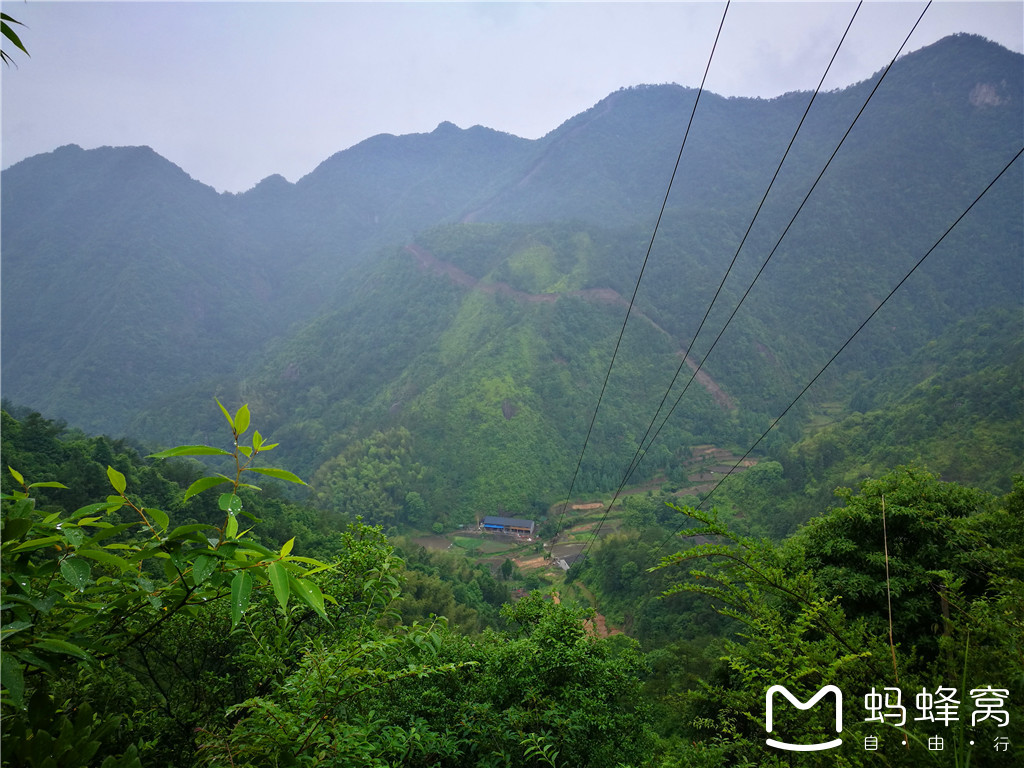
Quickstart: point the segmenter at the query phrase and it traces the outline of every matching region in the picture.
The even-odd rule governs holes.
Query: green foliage
[[[486,563],[475,564],[465,557],[451,552],[430,551],[405,538],[397,538],[394,543],[405,564],[403,596],[395,603],[403,624],[428,620],[431,614],[447,616],[451,629],[466,633],[475,633],[487,628],[498,628],[503,623],[499,616],[499,608],[510,599],[509,587],[495,579]]]
[[[565,605],[556,605],[536,592],[503,609],[506,620],[515,628],[511,635],[488,632],[474,638],[451,637],[440,647],[441,658],[475,661],[457,675],[408,682],[384,711],[391,716],[421,720],[434,732],[456,738],[460,750],[449,758],[436,756],[432,765],[523,766],[551,765],[596,766],[644,765],[652,748],[647,709],[641,697],[638,674],[643,665],[634,643],[620,644],[594,638],[583,629],[583,612]]]
[[[651,650],[679,640],[706,642],[708,637],[724,632],[727,624],[709,605],[685,593],[661,597],[674,581],[670,573],[650,570],[659,562],[661,549],[668,535],[687,520],[671,503],[676,500],[668,494],[629,495],[622,503],[626,526],[615,534],[606,536],[592,546],[584,562],[572,569],[594,594],[602,612],[617,626],[624,626],[630,635],[638,639],[645,650]]]
[[[105,473],[109,486],[107,498],[68,513],[38,508],[35,494],[42,489],[64,489],[57,481],[28,482],[19,470],[10,467],[11,491],[3,495],[3,700],[5,729],[20,729],[21,737],[40,739],[45,725],[33,720],[50,699],[49,690],[74,678],[74,669],[97,669],[126,661],[171,622],[196,618],[225,600],[231,615],[228,632],[240,628],[257,586],[262,592],[271,586],[285,624],[309,610],[326,621],[325,597],[313,576],[331,566],[293,553],[291,540],[275,551],[257,543],[239,523],[245,515],[241,494],[250,473],[301,483],[291,472],[256,465],[255,460],[274,447],[253,431],[251,445],[240,442],[249,428],[249,410],[244,404],[233,416],[221,406],[231,430],[231,450],[202,446],[182,446],[153,454],[153,459],[198,455],[227,457],[233,464],[233,476],[218,474],[193,482],[185,493],[186,499],[216,484],[231,487],[217,499],[222,518],[219,525],[200,523],[173,525],[171,515],[130,495],[127,474],[109,465]],[[88,717],[53,725],[62,739],[86,737],[91,726]],[[106,730],[116,718],[100,718],[98,727]]]
[[[245,700],[228,713],[233,726],[205,731],[199,749],[201,764],[264,765],[269,756],[282,764],[387,765],[386,757],[412,757],[415,753],[415,728],[408,732],[396,727],[376,733],[381,723],[360,710],[363,698],[384,694],[404,679],[451,673],[462,665],[454,663],[436,663],[436,655],[442,641],[443,619],[426,626],[415,625],[400,632],[385,633],[374,630],[372,623],[362,622],[354,631],[351,627],[330,645],[316,644],[306,652],[295,670],[272,695]]]
[[[720,755],[729,765],[748,760],[760,765],[776,757],[762,745],[764,692],[772,685],[783,684],[803,701],[825,684],[835,684],[854,702],[873,687],[902,686],[903,691],[992,684],[1012,690],[1024,673],[1020,651],[1020,597],[1024,543],[1020,503],[1023,478],[1015,479],[1015,491],[998,503],[982,492],[939,481],[921,470],[901,468],[865,485],[860,494],[840,491],[846,505],[815,519],[781,546],[736,535],[708,514],[686,509],[713,541],[664,558],[659,569],[710,563],[693,571],[669,592],[689,592],[706,596],[743,627],[738,640],[727,642],[720,663],[699,685],[683,695],[678,712],[691,724],[691,735],[709,745],[721,737],[723,723],[730,723],[733,737]],[[871,765],[865,752],[845,750],[806,760],[805,765]],[[799,730],[810,741],[828,739],[830,722],[801,716],[800,724],[780,722],[780,729]],[[960,722],[951,735],[959,765],[966,759],[968,733]],[[857,743],[871,730],[868,723],[847,719],[843,738]],[[928,739],[928,725],[909,720],[904,733],[919,744]],[[901,765],[930,765],[931,755],[923,749],[901,756]],[[991,740],[994,729],[981,725],[969,737]],[[1015,742],[1019,723],[999,732]],[[990,764],[983,752],[971,752],[980,765]],[[883,522],[881,496],[886,498]]]
[[[15,46],[25,54],[29,55],[26,48],[13,28],[11,24],[23,25],[18,21],[5,13],[0,13],[0,33],[4,38]],[[0,50],[0,59],[5,65],[9,65],[13,61],[10,55],[5,51]]]
[[[810,521],[791,542],[802,549],[805,567],[815,572],[822,587],[833,594],[842,594],[844,611],[865,621],[875,634],[883,635],[888,619],[888,591],[900,609],[893,618],[894,636],[913,638],[919,664],[934,663],[936,655],[931,629],[943,612],[941,603],[948,574],[955,574],[965,599],[975,599],[986,592],[991,575],[976,569],[974,553],[987,543],[977,530],[975,517],[993,505],[990,495],[951,483],[940,483],[936,477],[915,467],[899,468],[877,480],[866,481],[855,496],[848,488],[836,491],[844,505]],[[880,532],[884,534],[885,550],[880,549]]]
[[[28,704],[28,717],[17,718],[5,732],[4,761],[6,765],[24,766],[28,768],[83,768],[95,764],[102,768],[142,768],[137,749],[133,745],[120,757],[107,756],[100,762],[93,762],[105,741],[118,726],[118,717],[99,718],[88,703],[83,704],[73,713],[58,713],[44,689],[39,689]]]
[[[217,195],[147,149],[61,149],[4,170],[4,394],[92,429],[206,444],[215,430],[199,404],[211,389],[258,407],[265,425],[284,442],[280,466],[309,477],[355,445],[404,427],[412,435],[410,461],[430,471],[430,488],[413,487],[428,508],[425,521],[467,522],[480,510],[521,513],[554,500],[572,470],[624,313],[650,233],[649,211],[660,202],[665,161],[678,150],[678,128],[697,94],[674,85],[622,90],[537,141],[446,125],[427,135],[376,137],[329,159],[299,185],[271,178],[245,195]],[[670,471],[679,448],[704,442],[749,444],[983,186],[1021,139],[1019,55],[972,37],[948,39],[901,59],[704,366],[721,406],[696,382],[688,391],[635,480]],[[781,536],[826,503],[830,488],[911,460],[924,460],[950,478],[979,483],[1010,476],[1015,419],[1004,419],[1018,381],[995,346],[975,360],[979,376],[955,394],[937,380],[922,409],[876,396],[920,350],[963,321],[955,335],[964,348],[977,312],[987,307],[1019,314],[1021,271],[1020,179],[1015,169],[975,208],[809,394],[840,405],[837,417],[892,405],[899,408],[847,426],[873,441],[867,456],[832,434],[786,462],[785,444],[799,437],[810,402],[788,415],[771,453],[785,466],[790,495],[768,532]],[[775,100],[706,98],[687,143],[687,184],[673,190],[578,479],[583,494],[615,487],[699,322],[804,106],[804,93]],[[690,356],[701,359],[804,191],[862,102],[863,86],[821,95]],[[402,517],[403,498],[383,498],[375,487],[366,504],[383,520]],[[992,83],[1000,103],[972,105],[969,94],[980,83]],[[127,359],[134,365],[110,382],[99,376]],[[115,307],[82,320],[79,306]],[[884,435],[895,414],[901,433]]]
[[[350,521],[362,516],[369,524],[387,526],[424,524],[431,516],[425,501],[416,488],[426,489],[424,467],[412,458],[412,438],[407,429],[398,428],[376,433],[366,439],[352,442],[338,455],[322,464],[313,477],[317,505]]]
[[[793,504],[793,511],[824,505],[831,489],[838,485],[852,485],[893,465],[916,462],[933,468],[945,478],[996,492],[1008,492],[1010,476],[1024,470],[1021,458],[1024,454],[1024,339],[1020,332],[1019,313],[986,311],[961,322],[948,333],[932,341],[900,365],[894,366],[858,386],[852,401],[857,411],[795,443],[783,457],[790,488],[804,499]]]
[[[229,449],[192,444],[155,453],[178,473],[178,507],[173,515],[134,496],[132,488],[144,465],[127,454],[101,472],[109,491],[107,500],[69,514],[54,502],[38,503],[37,494],[66,492],[59,482],[31,483],[13,469],[4,503],[4,630],[3,689],[5,764],[192,765],[338,764],[345,765],[642,765],[652,746],[646,711],[639,696],[641,660],[633,645],[597,640],[584,631],[581,612],[533,597],[497,616],[510,593],[488,570],[449,553],[431,553],[407,543],[407,571],[379,531],[358,524],[317,546],[332,553],[323,563],[295,553],[295,538],[267,547],[237,523],[253,511],[278,510],[255,502],[244,482],[255,476],[291,477],[252,463],[273,446],[251,430],[247,407],[232,413],[222,409],[233,435]],[[46,464],[22,439],[34,435],[43,453],[82,449],[107,455],[108,442],[59,441],[60,426],[38,421],[35,433],[9,418],[11,454]],[[439,606],[449,611],[464,633],[509,621],[519,627],[514,635],[491,631],[469,637],[448,631],[447,621],[424,613]],[[210,496],[218,522],[176,524],[178,513]],[[182,470],[182,456],[224,461],[231,469],[198,477]],[[58,762],[32,763],[43,752]]]
[[[613,651],[609,643],[585,635],[580,613],[542,601],[538,595],[524,600],[508,613],[510,620],[525,624],[518,640],[491,633],[469,639],[447,633],[443,619],[384,632],[373,620],[390,605],[386,596],[364,620],[346,628],[330,646],[315,644],[274,693],[245,701],[235,708],[236,723],[204,732],[199,754],[203,764],[263,765],[269,755],[280,764],[385,766],[548,765],[610,766],[639,763],[650,748],[636,675],[640,657],[630,648]]]

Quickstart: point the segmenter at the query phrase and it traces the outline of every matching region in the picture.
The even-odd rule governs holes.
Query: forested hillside
[[[780,542],[747,537],[711,515],[646,494],[628,499],[624,524],[556,588],[522,594],[512,603],[505,582],[516,568],[475,568],[459,555],[430,553],[404,539],[399,550],[376,529],[281,499],[277,489],[251,487],[301,479],[265,463],[272,450],[246,406],[224,414],[230,426],[212,446],[180,446],[142,459],[131,444],[72,432],[32,414],[3,416],[3,455],[13,465],[3,476],[3,761],[5,765],[198,765],[523,766],[681,766],[786,765],[764,742],[764,688],[784,682],[805,701],[823,681],[842,687],[851,708],[878,689],[933,692],[955,702],[954,715],[893,730],[848,713],[842,750],[800,758],[806,766],[935,765],[925,742],[939,729],[955,759],[986,768],[1019,758],[1022,734],[1016,695],[1024,621],[1024,477],[1002,497],[939,479],[916,467],[899,467],[866,484]],[[604,612],[637,639],[594,631],[594,612],[574,605],[573,594],[596,595]],[[769,467],[723,493],[727,505],[771,488],[773,469]],[[818,713],[807,723],[780,716],[775,725],[823,740],[834,730],[830,719]],[[192,456],[216,457],[222,474],[206,471]],[[906,703],[927,715],[933,706],[908,694]],[[882,742],[882,754],[858,749],[870,737]],[[1004,739],[1016,752],[990,749]],[[969,706],[990,716],[967,719]]]
[[[331,156],[295,184],[273,175],[242,194],[219,194],[147,147],[57,148],[2,171],[2,381],[2,654],[3,766],[443,766],[587,768],[865,767],[934,765],[937,733],[956,768],[1017,765],[1024,756],[1024,187],[1024,57],[977,36],[954,35],[899,59],[891,69],[830,92],[733,99],[669,84],[625,87],[536,140],[444,122],[427,134],[375,136]],[[848,697],[843,749],[793,756],[767,747],[766,689],[783,684],[804,702],[829,683]],[[843,729],[821,711],[779,715],[775,728],[823,742]],[[911,718],[894,725],[898,689]]]
[[[62,149],[15,164],[3,174],[3,390],[5,398],[92,431],[144,436],[157,443],[208,439],[217,424],[207,416],[209,397],[256,404],[286,445],[285,464],[344,495],[345,462],[380,435],[404,429],[407,460],[419,468],[407,486],[427,500],[428,518],[455,525],[494,510],[538,514],[566,490],[630,300],[695,91],[667,85],[623,89],[536,141],[444,123],[430,134],[376,137],[335,155],[295,185],[273,176],[243,195],[216,194],[146,148]],[[681,374],[667,402],[680,402],[635,476],[637,482],[673,472],[695,444],[712,443],[744,451],[919,260],[929,257],[762,444],[760,454],[785,462],[793,491],[825,492],[830,482],[816,467],[839,459],[817,427],[862,413],[868,422],[847,422],[854,433],[897,408],[905,420],[939,402],[923,393],[950,358],[920,356],[934,344],[956,356],[998,316],[1004,346],[983,346],[966,386],[1001,404],[1002,410],[959,410],[976,421],[972,441],[941,412],[930,412],[958,447],[939,449],[928,418],[915,418],[915,438],[934,446],[907,458],[935,459],[950,477],[1005,491],[1007,474],[1021,467],[1012,445],[988,450],[996,432],[1020,421],[1015,370],[1022,282],[1021,167],[1016,163],[943,240],[946,232],[1022,145],[1020,56],[974,36],[958,35],[902,58],[864,106],[878,78],[817,96],[756,221],[753,217],[811,94],[793,93],[771,100],[702,98],[579,474],[580,494],[616,486],[676,370]],[[690,343],[732,257],[736,260],[693,348]],[[846,482],[872,468],[861,452],[842,472]],[[699,378],[679,397],[694,368],[707,356]]]

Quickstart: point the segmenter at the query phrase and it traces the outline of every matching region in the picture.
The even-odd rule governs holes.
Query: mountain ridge
[[[592,408],[662,199],[696,91],[670,85],[623,88],[537,140],[441,122],[431,133],[374,137],[333,155],[296,183],[272,175],[243,194],[218,194],[149,149],[61,150],[27,159],[3,172],[3,396],[96,432],[145,434],[155,441],[206,440],[217,412],[205,413],[210,397],[250,400],[296,447],[292,467],[310,473],[377,429],[409,429],[420,461],[448,478],[434,502],[464,516],[476,504],[524,511],[549,496],[583,438],[582,415]],[[869,82],[819,96],[727,280],[690,356],[699,361],[779,236],[782,246],[702,370],[735,407],[725,412],[695,386],[650,461],[666,466],[690,442],[752,441],[1021,144],[1020,55],[976,39],[950,39],[899,59],[791,229],[790,216],[867,95]],[[629,323],[623,369],[611,377],[605,422],[596,425],[597,455],[582,462],[588,488],[604,487],[628,458],[732,258],[810,93],[765,100],[703,96],[634,311],[650,323]],[[1014,168],[944,243],[820,384],[820,396],[847,402],[881,372],[984,307],[1020,310],[1022,174]],[[451,267],[434,274],[419,271],[411,255],[418,248]],[[784,439],[796,440],[813,404],[797,408]]]

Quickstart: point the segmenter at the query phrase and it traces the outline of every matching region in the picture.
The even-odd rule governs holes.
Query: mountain
[[[478,510],[538,511],[567,491],[697,92],[668,84],[621,89],[537,141],[443,122],[430,134],[374,137],[329,158],[296,184],[272,176],[241,195],[217,194],[147,148],[61,149],[20,162],[2,173],[3,397],[88,429],[167,442],[214,439],[217,414],[211,397],[248,402],[292,449],[286,462],[326,487],[343,482],[355,446],[403,445],[400,475],[429,501],[436,517],[465,522]],[[745,450],[920,258],[928,258],[761,447],[777,453],[807,437],[822,407],[847,415],[896,406],[895,380],[909,393],[932,376],[917,352],[938,339],[949,350],[976,337],[991,310],[1019,320],[1021,308],[1024,176],[1018,161],[934,250],[928,251],[1022,146],[1022,57],[976,36],[957,35],[901,58],[857,117],[879,76],[844,89],[818,95],[695,345],[689,343],[743,238],[811,95],[797,92],[771,99],[730,99],[703,93],[580,471],[578,490],[589,492],[616,486],[677,368],[681,377],[666,404],[670,406],[770,253],[771,259],[647,458],[636,479],[668,471],[697,443],[713,442]],[[991,348],[976,364],[991,373],[995,400],[1020,396]],[[856,123],[790,227],[792,217],[855,118]],[[928,398],[901,405],[910,414]]]

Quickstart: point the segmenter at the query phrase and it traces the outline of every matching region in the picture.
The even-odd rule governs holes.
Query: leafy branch
[[[189,524],[174,527],[168,512],[136,502],[129,494],[129,481],[122,472],[108,465],[106,472],[113,493],[68,515],[38,510],[34,493],[40,488],[67,489],[57,481],[28,482],[16,468],[8,469],[18,488],[2,496],[2,650],[2,704],[17,709],[25,707],[27,682],[55,676],[68,659],[89,665],[118,655],[150,635],[181,611],[197,611],[222,599],[229,599],[233,631],[249,607],[255,589],[266,589],[274,595],[284,621],[288,623],[290,602],[308,608],[328,622],[325,603],[333,600],[309,577],[333,567],[312,558],[293,555],[294,538],[273,552],[239,529],[238,516],[244,512],[238,489],[258,487],[242,481],[246,471],[300,484],[304,482],[288,470],[254,465],[257,457],[276,447],[255,430],[248,446],[239,441],[249,429],[249,408],[243,405],[232,418],[218,401],[231,427],[232,451],[208,446],[178,446],[152,455],[158,459],[181,456],[229,456],[235,460],[235,478],[219,475],[200,478],[185,491],[185,501],[205,490],[228,482],[232,489],[218,498],[219,508],[226,513],[223,525]],[[136,522],[126,522],[118,514],[123,508],[134,512]]]
[[[25,25],[5,13],[0,12],[0,34],[6,39],[28,56],[29,55],[27,50],[14,30],[10,25],[15,24],[21,26]],[[0,50],[0,59],[8,66],[14,61],[7,52]]]

